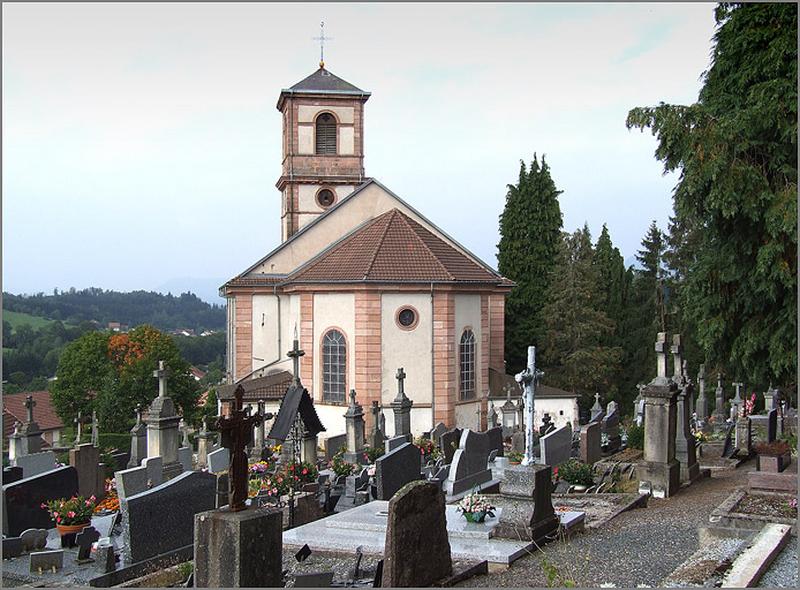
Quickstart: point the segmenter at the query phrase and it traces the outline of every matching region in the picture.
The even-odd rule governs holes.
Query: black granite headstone
[[[735,424],[730,424],[727,428],[726,436],[724,440],[723,450],[721,456],[725,458],[731,457],[735,449],[733,442],[733,433],[735,428]]]
[[[375,475],[377,488],[376,493],[378,500],[388,500],[401,488],[407,483],[420,479],[419,449],[411,443],[406,443],[377,459]]]
[[[3,477],[2,481],[3,485],[13,483],[22,479],[23,477],[23,468],[15,466],[11,466],[3,469]]]
[[[2,540],[2,558],[6,559],[18,557],[22,554],[23,550],[22,541],[20,537],[7,537]]]
[[[489,437],[490,443],[492,449],[497,451],[496,456],[503,457],[504,455],[504,447],[503,442],[502,427],[497,427],[489,429],[485,432]]]
[[[773,408],[768,413],[767,443],[770,443],[775,441],[777,437],[777,427],[778,413],[777,409]]]
[[[462,429],[456,428],[442,434],[439,439],[440,449],[444,457],[444,464],[450,464],[461,439]]]
[[[5,512],[4,527],[9,535],[14,536],[29,528],[55,528],[47,510],[40,507],[45,502],[62,498],[69,498],[78,493],[78,481],[77,472],[72,466],[65,466],[28,478],[22,479],[10,484],[3,485],[3,493],[5,500]]]

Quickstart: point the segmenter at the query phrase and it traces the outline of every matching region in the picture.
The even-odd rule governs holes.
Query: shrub
[[[368,460],[372,464],[374,464],[378,458],[382,456],[385,452],[384,447],[379,447],[375,448],[369,447],[365,447],[365,454]]]
[[[333,457],[328,466],[333,470],[337,477],[344,475],[352,475],[356,469],[357,465],[345,461],[343,457],[345,450],[343,446]]]
[[[777,440],[770,443],[760,443],[755,446],[755,450],[759,455],[772,456],[780,456],[789,452],[790,448],[788,443],[782,440]]]
[[[130,449],[131,445],[131,437],[130,433],[99,433],[98,438],[99,439],[98,444],[101,449],[116,449],[119,451],[124,452]]]
[[[644,444],[644,427],[633,424],[627,429],[627,447],[635,449],[643,450]]]
[[[573,459],[569,460],[559,466],[558,474],[560,478],[574,485],[582,485],[591,486],[594,482],[594,471],[592,466]]]

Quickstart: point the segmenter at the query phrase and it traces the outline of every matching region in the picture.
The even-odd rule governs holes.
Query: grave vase
[[[463,513],[467,521],[471,523],[484,523],[487,514],[484,510],[479,512],[467,512]]]

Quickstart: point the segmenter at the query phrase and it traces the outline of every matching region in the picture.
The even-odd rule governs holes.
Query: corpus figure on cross
[[[251,416],[248,411],[242,409],[243,389],[240,383],[234,393],[235,403],[228,416],[218,417],[216,424],[217,430],[221,433],[222,445],[230,451],[229,479],[230,484],[229,499],[229,510],[234,511],[240,511],[246,509],[246,501],[248,494],[248,460],[245,448],[253,444],[253,429],[265,419],[261,412]]]

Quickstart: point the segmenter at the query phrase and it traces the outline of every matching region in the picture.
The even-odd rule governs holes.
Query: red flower
[[[304,475],[308,474],[308,470],[309,469],[305,468],[302,470],[302,474]]]

